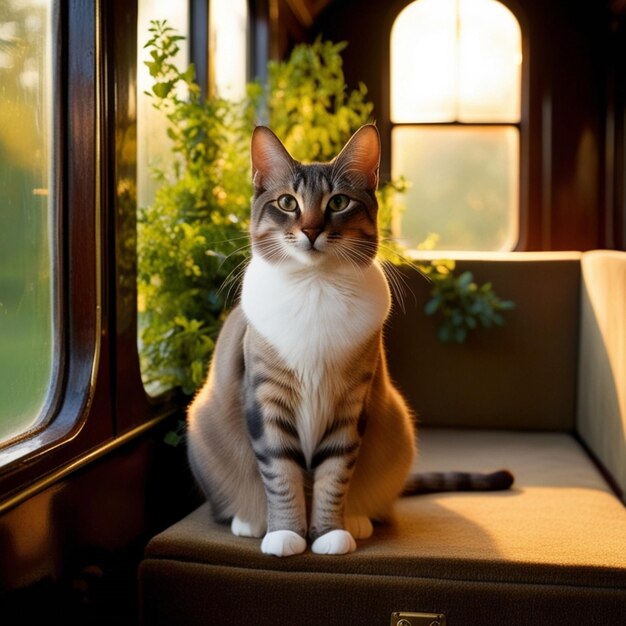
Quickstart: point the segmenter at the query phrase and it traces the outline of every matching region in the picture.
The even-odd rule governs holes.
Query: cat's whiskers
[[[285,241],[277,235],[276,237],[268,238],[258,241],[256,245],[258,250],[265,256],[267,260],[273,263],[281,264],[290,257],[285,245]]]
[[[354,271],[358,275],[362,276],[364,272],[364,267],[360,264],[353,258],[351,254],[354,250],[347,249],[346,247],[340,244],[333,249],[336,255],[342,260],[348,263]]]
[[[414,292],[412,291],[406,278],[393,262],[378,258],[389,281],[390,287],[395,300],[399,305],[403,313],[405,310],[406,297],[409,292],[413,297],[414,304],[417,302]],[[353,239],[353,252],[355,255],[360,254],[363,260],[370,261],[373,255],[381,248],[393,251],[393,249],[380,242],[376,242],[360,239]],[[407,261],[408,264],[418,271],[420,269]]]
[[[241,278],[243,277],[249,261],[249,257],[246,257],[235,266],[222,282],[217,291],[218,296],[220,295],[227,289],[224,298],[226,308],[229,308],[229,304],[233,298],[231,296],[234,288],[235,289],[235,297],[241,286]]]
[[[417,299],[406,278],[398,268],[391,262],[387,260],[382,260],[381,265],[390,285],[394,300],[398,303],[402,312],[405,313],[406,309],[405,303],[407,293],[412,294],[414,306],[417,304]]]
[[[230,258],[247,250],[251,250],[252,246],[251,242],[248,237],[248,242],[244,245],[237,248],[233,250],[223,258],[218,268],[220,270],[223,266]]]

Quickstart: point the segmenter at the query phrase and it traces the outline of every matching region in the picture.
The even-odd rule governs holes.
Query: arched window
[[[520,26],[514,15],[497,0],[415,0],[397,16],[391,32],[391,79],[392,177],[405,176],[411,184],[406,196],[406,210],[402,216],[399,236],[406,244],[415,245],[432,233],[439,234],[438,248],[466,250],[502,250],[514,248],[519,236],[519,174],[522,47]]]

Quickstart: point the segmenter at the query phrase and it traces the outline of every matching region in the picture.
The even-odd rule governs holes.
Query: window
[[[53,86],[52,1],[33,0],[18,2],[3,0],[0,7],[0,442],[9,440],[37,426],[45,414],[54,381],[54,355],[59,347],[55,345],[55,308],[53,304],[55,272],[54,261],[55,195],[52,152]]]
[[[406,212],[401,216],[399,237],[409,246],[415,246],[433,232],[439,235],[438,249],[499,250],[512,249],[518,240],[521,82],[521,31],[515,16],[496,0],[415,0],[398,15],[391,32],[391,69],[392,177],[405,176],[411,185],[406,195]]]
[[[241,100],[245,95],[246,90],[247,68],[248,9],[246,0],[210,0],[209,33],[209,48],[211,75],[211,83],[216,95],[231,100]]]

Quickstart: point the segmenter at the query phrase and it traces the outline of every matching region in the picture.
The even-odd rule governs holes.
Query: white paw
[[[231,531],[235,536],[250,537],[262,537],[265,531],[265,523],[263,522],[255,524],[241,520],[238,516],[235,516],[231,523]]]
[[[356,549],[356,543],[349,531],[336,529],[329,532],[316,539],[312,545],[312,551],[318,554],[344,554],[352,552]]]
[[[355,539],[365,539],[370,537],[373,533],[373,525],[368,516],[347,516],[345,521],[346,529]]]
[[[261,549],[263,553],[282,557],[294,555],[302,553],[306,549],[307,543],[305,539],[293,531],[285,530],[280,530],[267,533],[264,538],[261,545]]]

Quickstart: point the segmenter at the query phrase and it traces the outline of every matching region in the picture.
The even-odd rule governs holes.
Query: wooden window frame
[[[132,149],[136,128],[133,92],[136,88],[137,56],[137,3],[129,0],[59,0],[55,3],[54,42],[58,51],[54,80],[54,140],[56,269],[55,287],[57,319],[56,345],[60,352],[54,373],[57,384],[52,404],[40,427],[0,447],[0,512],[5,512],[96,459],[161,423],[165,418],[181,411],[183,402],[176,392],[154,399],[145,392],[140,375],[137,346],[136,271],[136,203],[132,184],[136,179],[136,157]]]

